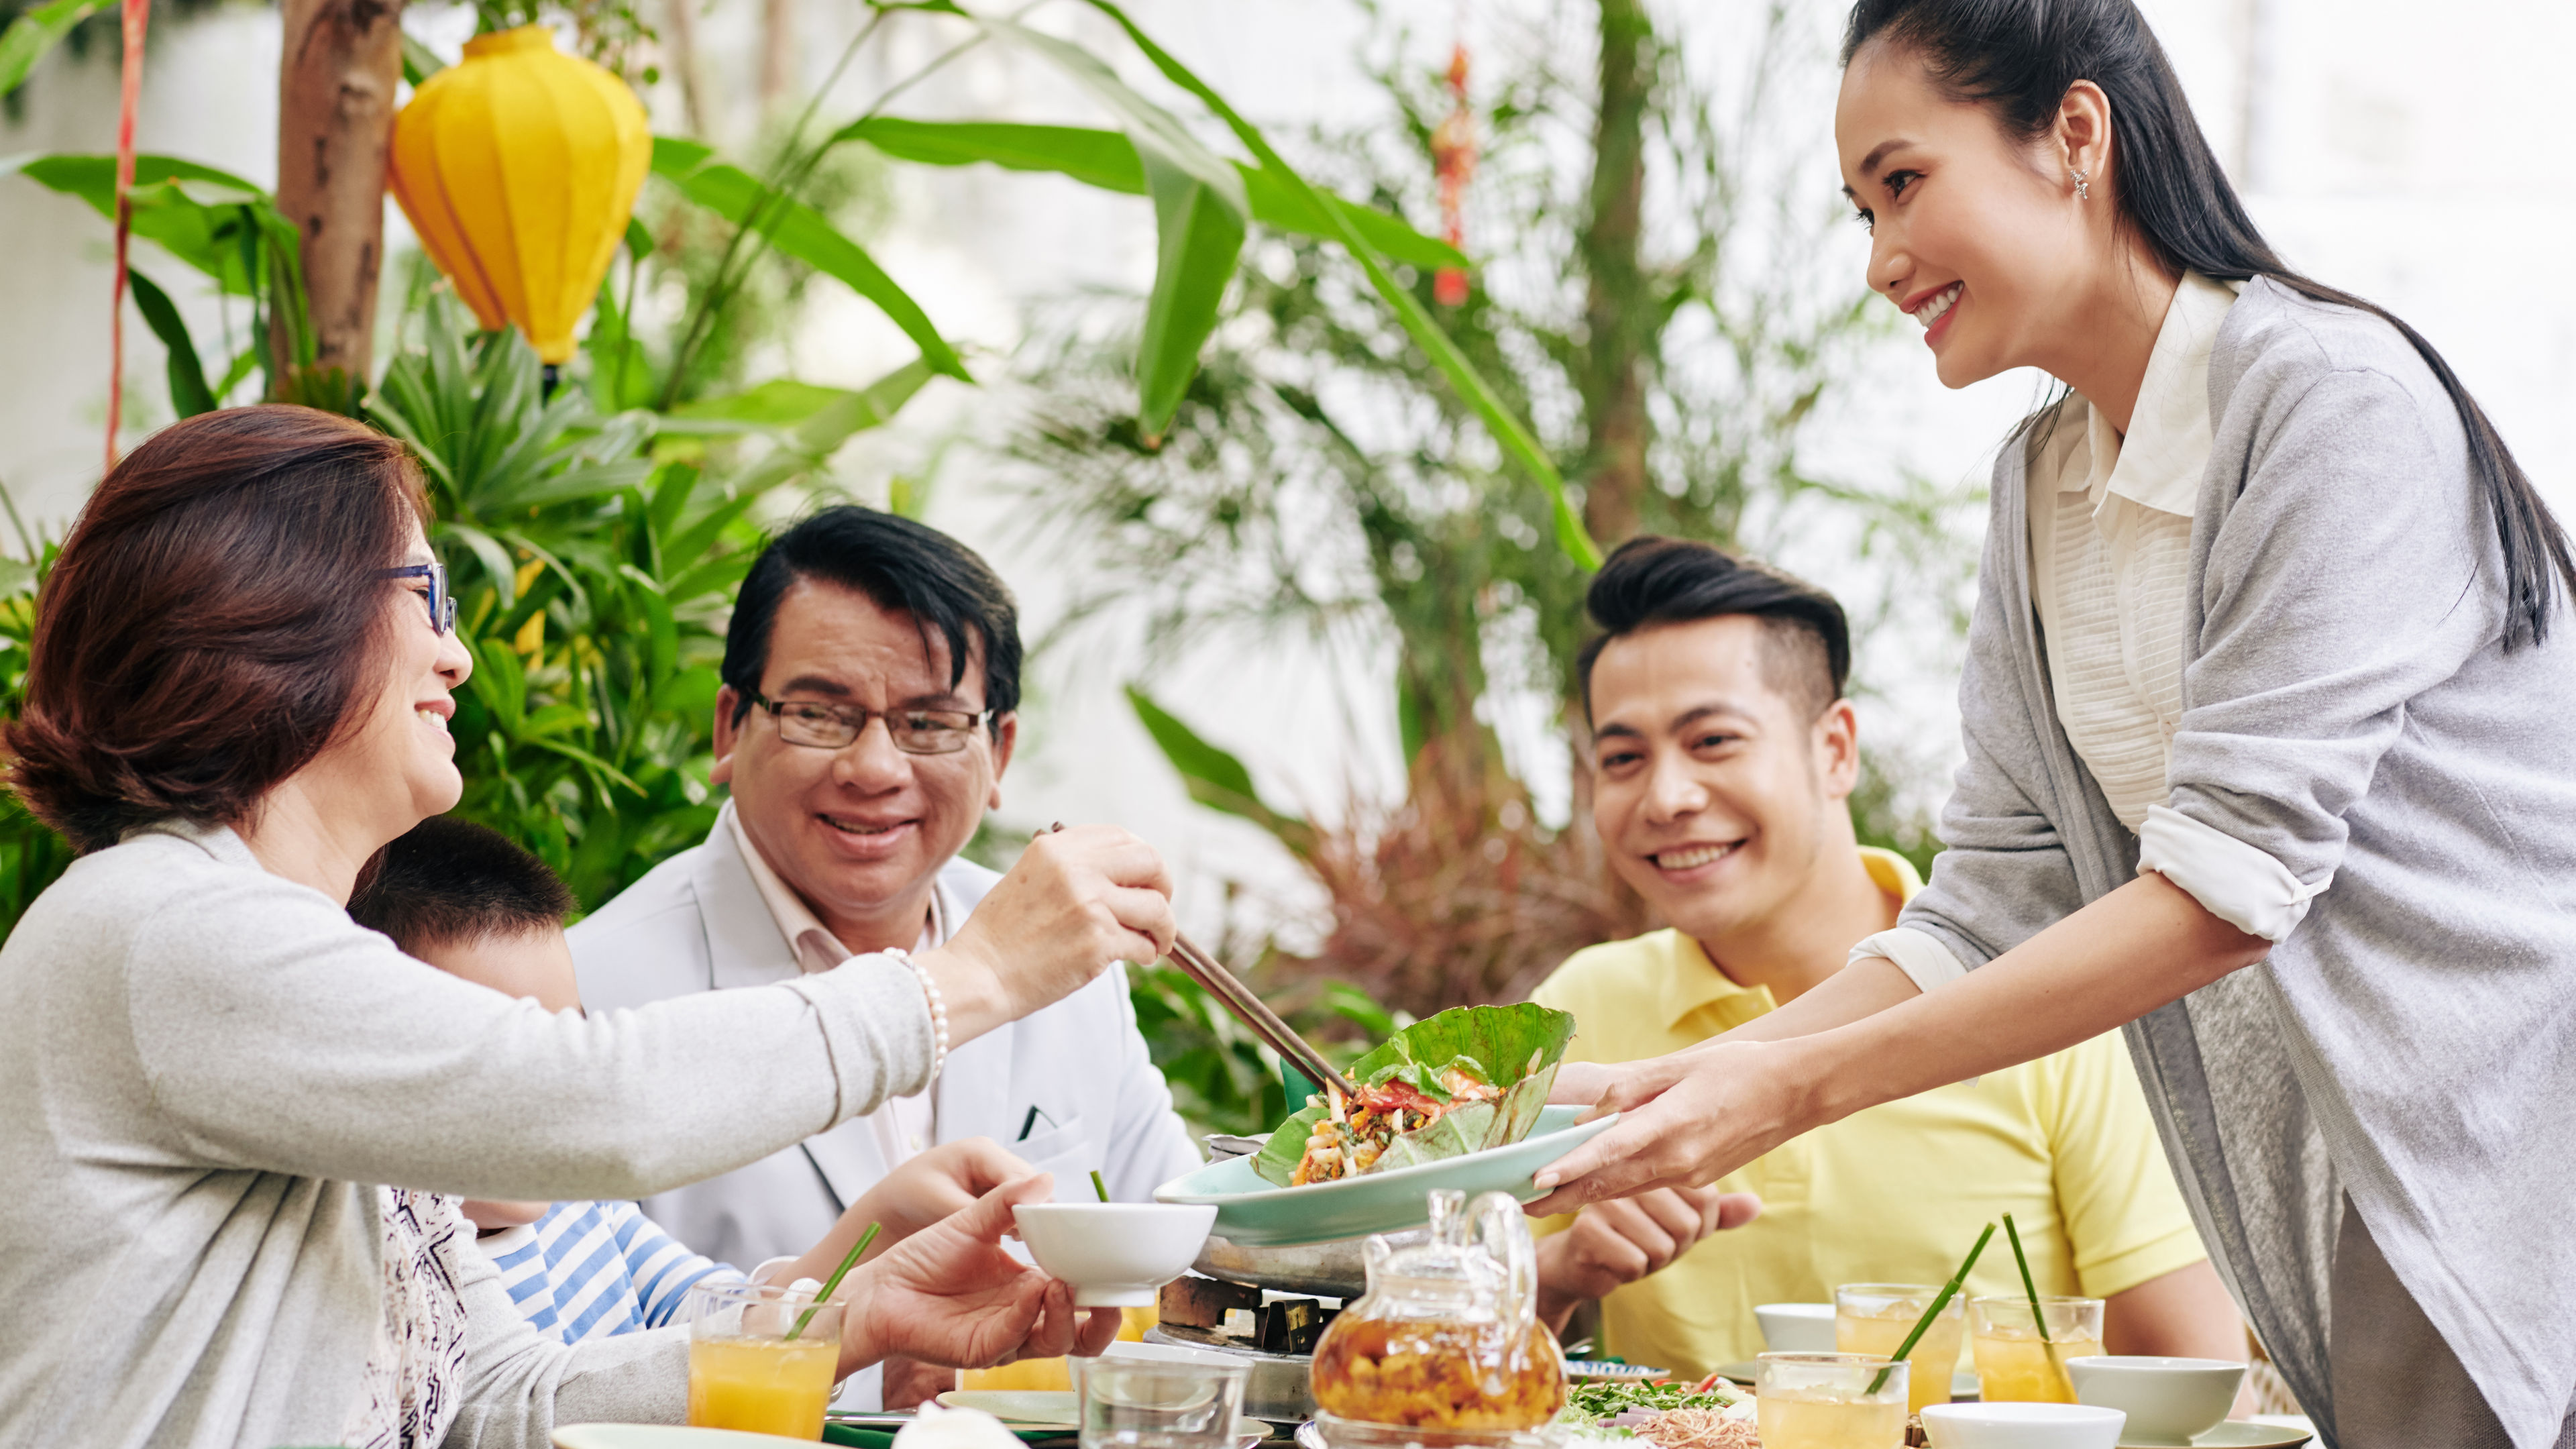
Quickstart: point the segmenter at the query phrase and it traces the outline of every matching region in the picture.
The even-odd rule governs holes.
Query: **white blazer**
[[[1059,1199],[1091,1200],[1089,1173],[1097,1168],[1116,1201],[1147,1201],[1156,1186],[1200,1166],[1202,1159],[1138,1030],[1122,968],[1115,968],[1063,1000],[954,1049],[934,1089],[938,1140],[986,1136],[1053,1176]],[[703,843],[663,863],[569,932],[584,1004],[593,1013],[623,1010],[694,992],[794,980],[801,974],[791,947],[763,901],[730,830],[720,822]],[[844,1209],[889,1171],[873,1123],[861,1117],[736,1171],[641,1201],[646,1214],[690,1248],[747,1270],[772,1257],[803,1254],[830,1228]],[[936,880],[948,922],[959,923],[1001,877],[968,861],[952,859]]]

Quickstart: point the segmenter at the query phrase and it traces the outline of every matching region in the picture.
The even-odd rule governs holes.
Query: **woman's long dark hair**
[[[2493,425],[2436,349],[2412,327],[2372,303],[2291,271],[2262,237],[2208,146],[2161,46],[2130,0],[1858,0],[1850,14],[1841,55],[1845,66],[1863,45],[1882,40],[1919,56],[1945,94],[1989,107],[2010,135],[2032,140],[2052,128],[2071,85],[2089,79],[2106,94],[2115,119],[2115,202],[2167,268],[2230,281],[2263,277],[2309,298],[2370,313],[2397,328],[2450,395],[2465,430],[2470,466],[2497,522],[2508,597],[2505,646],[2544,641],[2557,606],[2560,580],[2576,594],[2576,563],[2566,536]]]

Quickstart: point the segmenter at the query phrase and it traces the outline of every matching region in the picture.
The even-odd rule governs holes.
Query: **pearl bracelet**
[[[943,1068],[950,1049],[950,1034],[948,1016],[943,997],[929,971],[907,951],[897,948],[882,953],[900,961],[911,969],[925,995],[932,1019],[934,1038],[934,1057],[930,1077],[935,1081]]]

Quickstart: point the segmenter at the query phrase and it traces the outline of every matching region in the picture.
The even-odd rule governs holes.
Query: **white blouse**
[[[2240,286],[2186,273],[2159,328],[2126,437],[2080,394],[2067,399],[2029,474],[2031,574],[2056,710],[2069,741],[2121,822],[2140,835],[2140,870],[2160,873],[2241,930],[2278,942],[2297,924],[2314,893],[2271,856],[2167,807],[2171,745],[2182,715],[2191,538],[2196,503],[2213,442],[2208,397],[2210,356],[2218,331]],[[1849,959],[1886,956],[1925,990],[1965,972],[1933,937],[1900,927],[1862,940]]]

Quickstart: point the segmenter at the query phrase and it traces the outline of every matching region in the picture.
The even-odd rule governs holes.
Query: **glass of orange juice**
[[[961,1371],[959,1388],[968,1391],[1070,1391],[1074,1386],[1067,1358],[1027,1359],[989,1369],[968,1369]],[[1137,1342],[1159,1322],[1157,1307],[1149,1305],[1121,1309],[1122,1325],[1117,1337],[1120,1341]]]
[[[1974,1360],[1984,1401],[2076,1402],[2073,1386],[2064,1366],[2069,1359],[2102,1354],[2104,1300],[2076,1297],[2042,1296],[2037,1300],[2043,1318],[2035,1320],[2028,1296],[2003,1295],[1973,1298],[1968,1309]],[[2046,1324],[2047,1338],[2043,1340],[2035,1324]]]
[[[1939,1285],[1899,1284],[1849,1284],[1835,1289],[1836,1349],[1842,1353],[1894,1356],[1923,1314],[1942,1293]],[[1917,1412],[1928,1404],[1948,1402],[1963,1335],[1964,1311],[1960,1299],[1953,1294],[1907,1356],[1910,1372],[1909,1412]]]
[[[1900,1449],[1907,1431],[1909,1363],[1880,1355],[1771,1352],[1759,1355],[1756,1385],[1758,1429],[1763,1449]]]
[[[687,1419],[691,1426],[738,1430],[820,1441],[825,1411],[835,1386],[844,1309],[839,1302],[818,1302],[813,1294],[778,1286],[733,1282],[692,1286],[682,1306],[691,1328]]]

